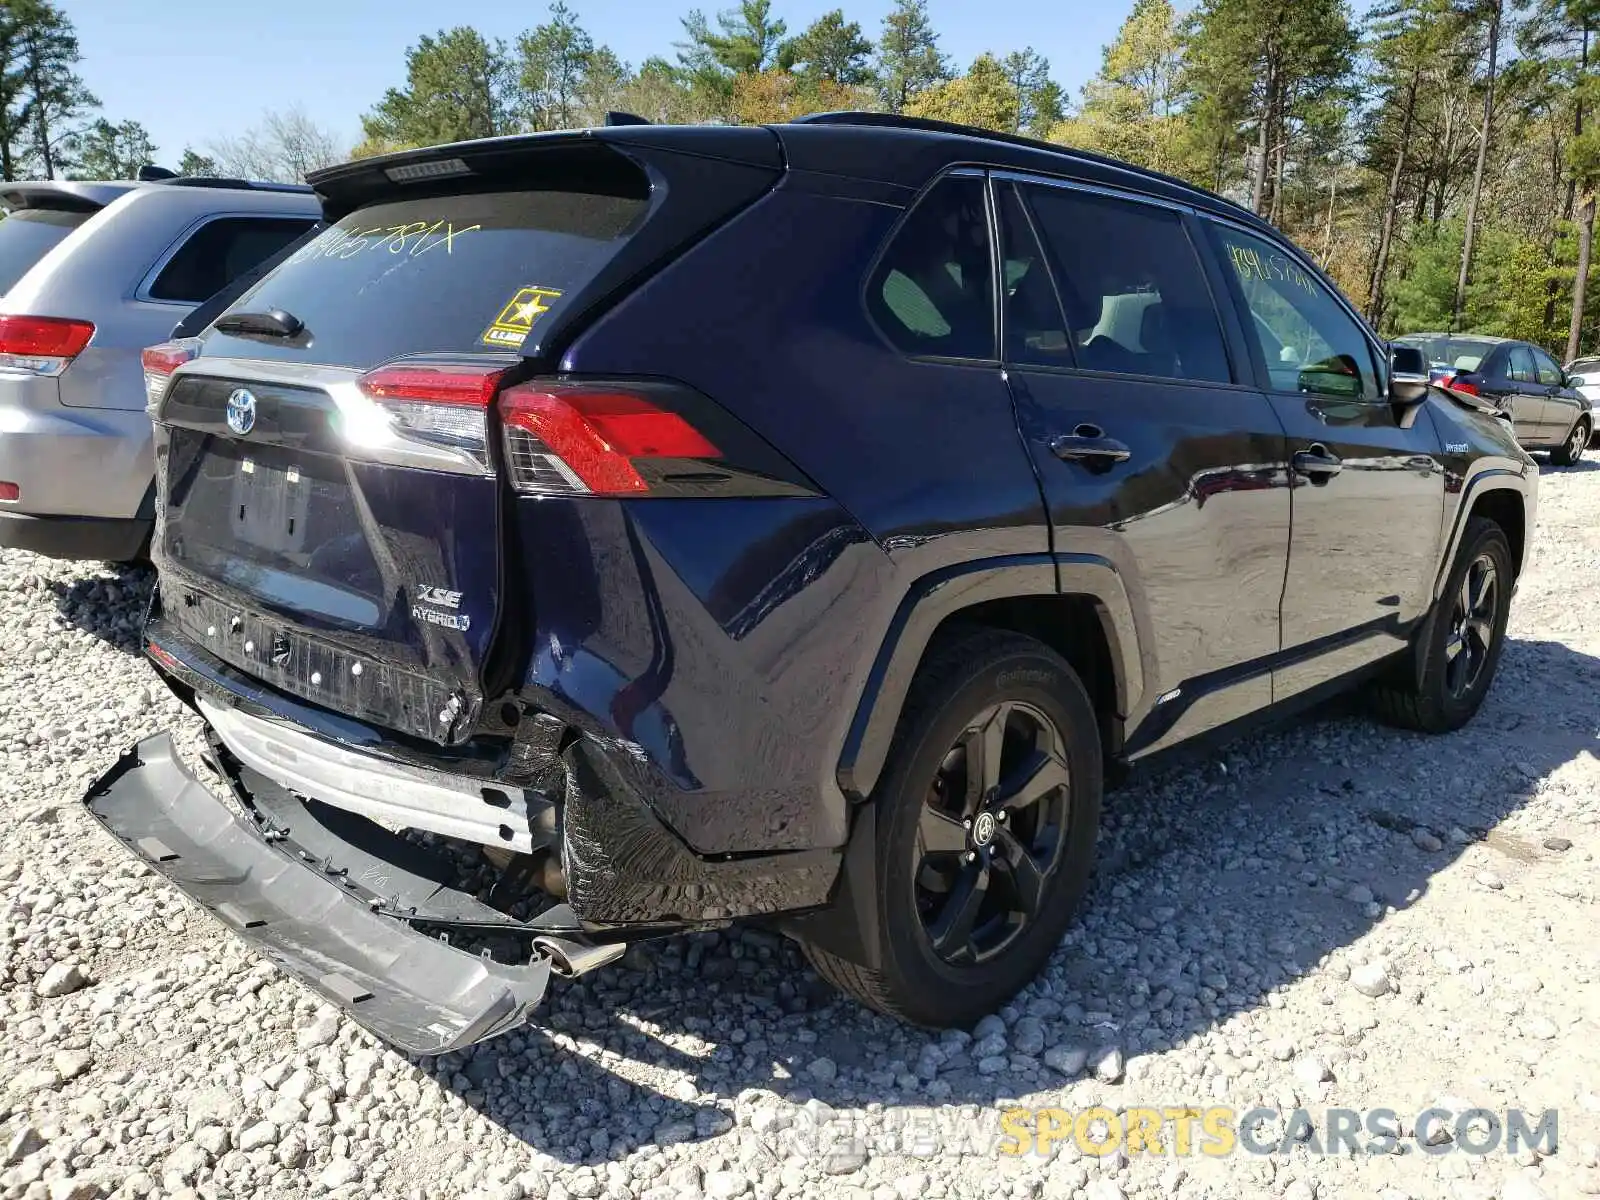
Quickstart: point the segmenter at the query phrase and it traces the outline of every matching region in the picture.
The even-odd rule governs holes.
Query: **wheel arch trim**
[[[1110,649],[1119,716],[1124,716],[1136,706],[1144,691],[1138,628],[1124,581],[1110,560],[1091,554],[1023,554],[958,563],[920,577],[907,590],[892,619],[869,673],[845,737],[837,769],[838,786],[854,801],[870,795],[884,767],[912,679],[937,629],[952,616],[986,602],[1028,596],[1088,596],[1095,604],[1103,634]]]
[[[1452,526],[1442,548],[1442,553],[1436,568],[1433,596],[1435,600],[1441,595],[1469,521],[1478,502],[1489,493],[1503,491],[1515,494],[1522,504],[1524,523],[1524,543],[1517,567],[1519,574],[1527,563],[1532,540],[1534,509],[1533,498],[1524,471],[1509,466],[1491,465],[1479,469],[1465,482],[1452,519]]]

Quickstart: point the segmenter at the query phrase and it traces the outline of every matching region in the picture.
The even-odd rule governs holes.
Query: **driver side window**
[[[1233,272],[1249,312],[1245,335],[1256,340],[1274,391],[1323,395],[1352,400],[1377,400],[1381,394],[1370,343],[1358,324],[1329,293],[1324,283],[1278,246],[1230,226],[1211,225],[1226,270]]]

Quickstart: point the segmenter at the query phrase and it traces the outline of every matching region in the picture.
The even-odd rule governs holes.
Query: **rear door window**
[[[1049,255],[1066,324],[1065,334],[1079,369],[1201,382],[1227,383],[1233,381],[1217,312],[1199,258],[1178,213],[1166,208],[1043,185],[1022,187]]]
[[[867,304],[882,333],[903,353],[918,356],[990,360],[995,358],[995,321],[992,272],[984,180],[974,177],[947,177],[936,184],[918,203],[894,235],[867,285]]]
[[[306,232],[314,222],[310,219],[226,217],[211,220],[193,232],[183,246],[171,257],[149,289],[151,299],[199,304]]]
[[[402,199],[358,208],[307,242],[230,306],[230,311],[286,310],[305,324],[307,335],[292,341],[210,334],[206,351],[256,358],[296,358],[337,365],[369,367],[404,354],[515,351],[540,317],[573,297],[617,253],[643,220],[650,202],[642,195],[607,195],[561,190],[516,190]]]
[[[20,280],[45,254],[93,216],[95,212],[59,210],[44,208],[15,210],[0,221],[0,294],[10,291]]]
[[[1526,345],[1515,345],[1509,348],[1508,357],[1507,378],[1515,382],[1531,384],[1537,382],[1537,375],[1533,357]]]

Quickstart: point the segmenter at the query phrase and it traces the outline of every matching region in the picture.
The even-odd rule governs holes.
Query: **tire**
[[[1501,527],[1487,518],[1471,517],[1445,587],[1421,633],[1420,670],[1413,670],[1409,658],[1402,674],[1384,681],[1374,689],[1373,698],[1379,716],[1388,723],[1405,729],[1438,734],[1458,730],[1472,719],[1489,691],[1502,652],[1514,575],[1510,545]],[[1485,604],[1467,589],[1470,574],[1474,590],[1480,586],[1482,565],[1493,566],[1493,603]],[[1467,601],[1472,601],[1471,619],[1465,623],[1460,610]],[[1460,658],[1466,656],[1466,666],[1457,665]]]
[[[812,944],[801,943],[817,974],[866,1005],[888,1015],[927,1027],[966,1026],[994,1010],[1034,978],[1058,945],[1090,881],[1103,781],[1100,733],[1089,695],[1070,665],[1034,639],[1003,631],[970,629],[939,639],[917,671],[882,777],[875,791],[876,968],[865,967]],[[987,882],[962,949],[962,897],[975,893],[978,878]],[[1004,805],[1006,792],[1041,794],[1032,804]],[[999,764],[988,772],[966,768],[991,758]],[[986,792],[980,780],[998,777],[1000,786]],[[1012,921],[1031,906],[1032,916]]]
[[[1588,446],[1590,438],[1590,428],[1586,418],[1579,416],[1566,441],[1551,452],[1551,461],[1555,466],[1572,466],[1578,463]]]

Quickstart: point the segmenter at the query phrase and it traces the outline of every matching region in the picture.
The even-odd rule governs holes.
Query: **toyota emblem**
[[[229,429],[238,436],[248,435],[256,424],[256,397],[246,388],[237,388],[228,396],[226,411],[226,419]]]

